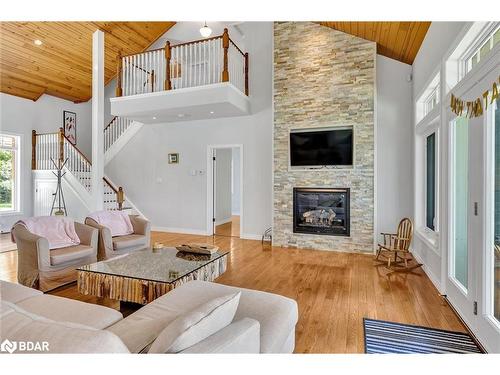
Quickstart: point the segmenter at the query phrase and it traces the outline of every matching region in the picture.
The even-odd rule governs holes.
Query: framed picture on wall
[[[67,139],[74,145],[76,145],[76,113],[68,111],[63,111],[63,125],[64,133]]]
[[[169,153],[168,156],[168,163],[171,164],[175,164],[179,163],[179,154],[177,153]]]

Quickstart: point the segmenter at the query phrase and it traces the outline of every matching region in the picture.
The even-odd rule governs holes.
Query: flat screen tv
[[[344,127],[336,129],[332,128],[328,129],[308,130],[309,131],[299,130],[292,130],[290,133],[289,146],[290,144],[290,163],[291,167],[306,167],[313,168],[343,166],[353,166],[353,127]]]

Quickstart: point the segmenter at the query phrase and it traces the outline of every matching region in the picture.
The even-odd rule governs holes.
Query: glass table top
[[[154,249],[150,248],[129,253],[107,260],[83,266],[77,268],[77,270],[139,279],[160,282],[171,283],[204,266],[228,254],[230,251],[220,250],[211,255],[204,255],[179,252],[175,247],[165,247],[160,249]]]

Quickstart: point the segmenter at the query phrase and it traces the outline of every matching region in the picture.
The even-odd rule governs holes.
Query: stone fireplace
[[[273,181],[273,245],[286,247],[351,252],[373,252],[374,242],[375,193],[374,178],[374,113],[376,44],[311,22],[276,22],[274,26],[274,82]],[[353,167],[309,169],[291,168],[289,143],[290,131],[324,128],[329,129],[336,127],[353,127]],[[347,200],[329,203],[327,199],[338,199],[342,192],[330,198],[326,194],[343,187],[348,188],[344,193]],[[313,189],[308,191],[293,188]]]
[[[323,188],[293,188],[293,233],[304,233],[321,235],[346,236],[350,236],[350,193],[349,189]]]

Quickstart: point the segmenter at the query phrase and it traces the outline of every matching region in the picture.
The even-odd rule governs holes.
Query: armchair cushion
[[[115,251],[119,251],[140,246],[143,245],[145,248],[147,240],[146,236],[137,234],[131,234],[129,235],[121,236],[113,238],[113,248]]]
[[[67,263],[83,258],[91,256],[96,255],[96,249],[90,246],[84,245],[77,245],[77,246],[55,249],[50,250],[50,259],[51,265],[58,265]]]
[[[92,219],[99,224],[106,227],[110,229],[112,237],[117,236],[128,235],[134,233],[134,229],[131,222],[129,215],[127,213],[120,211],[107,211],[105,210],[92,213],[88,217]]]
[[[25,227],[29,232],[47,239],[49,245],[49,249],[62,248],[80,244],[80,240],[75,229],[74,221],[66,217],[54,216],[42,216],[40,217],[31,217],[19,221],[14,225],[20,225]],[[15,235],[12,239],[16,240]]]

